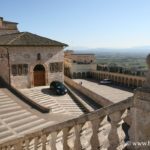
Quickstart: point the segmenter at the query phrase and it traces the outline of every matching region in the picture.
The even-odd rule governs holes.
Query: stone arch
[[[82,78],[86,79],[84,78],[86,78],[86,73],[84,72],[82,72]]]
[[[118,76],[117,81],[118,84],[121,84],[121,78],[122,77]]]
[[[76,72],[73,72],[73,78],[75,78],[76,80],[77,76]]]
[[[30,87],[34,87],[34,69],[36,65],[42,65],[44,67],[45,71],[45,85],[48,85],[48,66],[46,64],[42,63],[34,63],[30,65],[29,68],[29,77],[28,77],[29,79],[29,83]]]
[[[112,75],[112,81],[115,82],[114,75]]]
[[[116,84],[117,82],[117,76],[114,76],[114,80]]]
[[[129,80],[129,86],[132,87],[133,85],[133,81],[131,77]]]
[[[124,77],[122,77],[121,82],[122,85],[124,85]]]
[[[90,78],[91,75],[90,72],[86,72],[86,77],[89,78]]]
[[[125,86],[129,87],[127,86],[129,86],[129,79],[127,78],[125,78]]]
[[[142,80],[139,80],[138,83],[138,87],[142,87],[142,82],[143,84]]]
[[[43,65],[39,64],[38,64],[34,67],[33,72],[34,86],[42,86],[46,84],[45,75],[45,69]]]
[[[77,74],[77,78],[81,78],[81,72],[78,72]]]
[[[133,86],[136,87],[138,86],[137,79],[134,79],[133,84],[134,82]]]

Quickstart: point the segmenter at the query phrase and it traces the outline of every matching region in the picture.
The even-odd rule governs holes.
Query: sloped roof
[[[16,33],[3,35],[0,36],[0,46],[68,46],[67,44],[63,43],[50,39],[31,33],[27,32],[20,32]]]

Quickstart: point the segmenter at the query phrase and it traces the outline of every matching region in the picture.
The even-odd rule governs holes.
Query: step
[[[10,136],[14,134],[10,131],[8,130],[4,132],[1,132],[0,135],[0,139],[2,139]]]
[[[10,126],[13,128],[17,128],[16,127],[24,125],[28,123],[31,123],[36,120],[39,119],[38,117],[34,115],[35,116],[29,116],[31,117],[24,118],[18,121],[15,121],[8,124]]]
[[[0,103],[7,102],[15,102],[9,98],[1,98],[0,96]]]
[[[7,123],[13,122],[17,120],[18,121],[21,119],[23,119],[32,115],[31,114],[30,112],[26,112],[22,114],[17,114],[5,119],[2,120],[5,121]]]
[[[19,133],[20,132],[24,132],[22,131],[28,130],[34,127],[39,125],[40,124],[45,123],[45,120],[44,119],[40,119],[26,124],[25,124],[22,126],[15,128],[14,129],[15,131]]]
[[[16,111],[3,114],[0,114],[0,118],[2,119],[10,117],[14,115],[26,112],[26,110],[20,110]]]
[[[10,107],[14,106],[18,106],[18,104],[17,103],[14,103],[10,104],[3,104],[5,105],[0,104],[0,109]]]
[[[56,122],[52,121],[50,121],[43,124],[38,125],[40,126],[32,127],[34,128],[27,130],[29,131],[24,131],[20,133],[22,134],[26,134],[35,130],[42,129],[45,127],[47,127],[52,125]]]
[[[3,125],[1,125],[0,128],[0,133],[3,132],[7,131],[9,129]]]
[[[3,137],[3,139],[0,139],[0,144],[8,141],[12,139],[16,138],[16,135],[13,134],[7,137]],[[12,150],[13,150],[13,149],[12,148]]]
[[[0,114],[9,112],[13,111],[17,111],[15,110],[19,109],[17,110],[22,109],[21,106],[15,106],[17,107],[13,107],[0,109]]]
[[[0,100],[0,105],[11,104],[15,102],[13,101],[5,101],[1,102]]]

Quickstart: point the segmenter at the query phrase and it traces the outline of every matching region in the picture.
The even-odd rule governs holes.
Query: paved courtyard
[[[42,113],[38,111],[22,101],[8,90],[9,89],[0,88],[0,143],[4,142],[11,139],[24,134],[29,133],[60,122],[77,117],[85,113],[82,112],[82,111],[69,95],[67,94],[63,96],[50,95],[47,87],[39,87],[35,88],[21,90],[30,97],[34,98],[37,102],[42,103],[46,106],[51,107],[52,111],[48,113]]]
[[[133,96],[133,94],[134,93],[130,92],[117,88],[106,85],[101,85],[100,83],[87,80],[81,79],[74,79],[75,82],[80,83],[82,80],[82,86],[83,86],[89,89],[97,94],[102,96],[107,99],[113,102],[114,103],[116,103],[123,100],[127,99],[129,97]]]
[[[82,110],[78,106],[72,98],[68,93],[60,96],[56,95],[54,91],[50,90],[48,86],[38,86],[40,87],[36,87],[28,89],[21,89],[20,91],[25,95],[36,102],[37,103],[47,107],[50,108],[50,114],[56,114],[54,113],[62,114],[66,114],[76,116],[82,115],[83,114]]]

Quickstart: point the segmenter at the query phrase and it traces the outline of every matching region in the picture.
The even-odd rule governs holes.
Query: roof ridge
[[[13,42],[18,39],[26,33],[24,32],[23,32],[16,37],[7,43],[7,44],[11,44]]]

